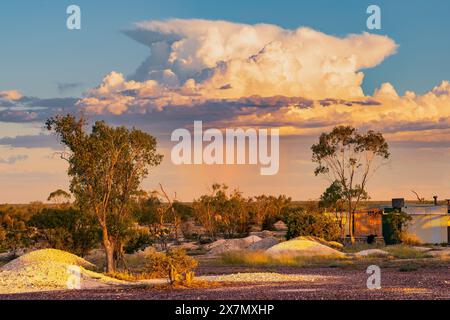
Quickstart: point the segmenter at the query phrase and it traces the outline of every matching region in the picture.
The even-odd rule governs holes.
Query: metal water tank
[[[403,198],[395,198],[397,199],[392,199],[392,207],[395,209],[400,209],[405,207],[405,199]]]

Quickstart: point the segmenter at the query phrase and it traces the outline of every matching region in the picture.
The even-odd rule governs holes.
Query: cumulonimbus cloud
[[[139,112],[153,108],[161,109],[166,106],[181,105],[193,105],[213,99],[235,99],[257,95],[261,97],[283,96],[313,99],[340,98],[347,99],[365,97],[361,86],[364,76],[361,70],[374,67],[396,51],[397,45],[393,40],[385,36],[364,33],[359,35],[353,34],[342,38],[328,35],[309,28],[299,28],[295,30],[287,30],[275,25],[263,24],[251,25],[220,21],[174,19],[166,21],[154,21],[138,23],[135,29],[126,31],[127,35],[148,47],[151,53],[133,75],[127,79],[121,74],[113,72],[106,76],[99,88],[90,90],[79,105],[90,111],[101,112],[106,111],[115,114],[121,114],[128,111]]]
[[[335,125],[346,124],[385,132],[392,140],[429,139],[450,139],[450,84],[446,80],[422,96],[408,91],[401,97],[390,83],[385,83],[371,95],[365,95],[361,87],[364,76],[362,70],[376,66],[389,56],[395,53],[397,48],[396,42],[387,37],[365,33],[343,37],[335,37],[307,28],[289,30],[266,24],[251,25],[234,23],[224,21],[178,20],[141,22],[125,33],[149,48],[150,54],[133,75],[127,77],[117,72],[110,72],[98,87],[89,90],[75,105],[84,112],[105,117],[118,118],[131,124],[155,121],[159,123],[170,122],[179,125],[185,120],[187,126],[194,116],[218,127],[231,123],[235,126],[281,127],[282,133],[298,135],[317,134]]]
[[[181,87],[188,81],[195,81],[199,91],[210,97],[231,98],[254,95],[267,96],[279,95],[315,98],[337,97],[341,98],[358,97],[363,95],[361,87],[363,76],[360,70],[376,66],[395,51],[397,46],[393,40],[385,36],[364,33],[359,35],[353,34],[343,38],[332,36],[304,27],[293,30],[284,29],[275,25],[265,24],[249,25],[224,21],[190,20],[176,20],[142,22],[137,24],[136,29],[125,32],[132,38],[149,47],[151,53],[148,59],[141,65],[132,78],[139,81],[154,80],[171,87]]]
[[[22,96],[20,92],[16,90],[9,90],[5,91],[0,91],[0,99],[3,100],[14,101],[18,100],[22,98]]]

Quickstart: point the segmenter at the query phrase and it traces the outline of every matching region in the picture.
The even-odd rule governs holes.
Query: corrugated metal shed
[[[401,208],[401,211],[406,213],[412,217],[407,230],[408,234],[413,236],[423,244],[441,244],[449,242],[449,226],[450,222],[449,207],[446,205],[426,205],[416,204],[410,205],[406,204],[405,207]],[[389,241],[387,235],[389,232],[387,224],[383,224],[383,233],[387,244]],[[385,213],[387,213],[392,210],[385,210]]]

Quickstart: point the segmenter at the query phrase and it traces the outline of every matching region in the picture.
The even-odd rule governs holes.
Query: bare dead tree
[[[416,197],[419,202],[420,203],[421,203],[425,202],[425,198],[419,196],[419,195],[416,191],[412,190],[410,191],[415,194]]]

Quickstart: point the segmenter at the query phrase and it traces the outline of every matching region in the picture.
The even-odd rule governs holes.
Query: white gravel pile
[[[355,256],[364,257],[372,257],[370,256],[379,257],[383,257],[390,256],[390,253],[386,251],[379,249],[367,249],[369,250],[365,250],[355,253]]]
[[[315,257],[319,257],[340,258],[345,256],[345,254],[339,251],[315,241],[310,240],[302,238],[299,238],[287,241],[286,241],[272,247],[266,251],[267,254],[274,255],[282,255],[286,254],[294,256]]]
[[[446,249],[442,249],[434,251],[427,252],[427,255],[430,255],[431,257],[443,259],[450,259],[450,248],[444,248]]]
[[[248,247],[248,250],[256,250],[254,251],[261,250],[266,250],[280,243],[280,242],[277,238],[273,237],[268,237],[254,243]]]
[[[260,282],[266,283],[273,282],[313,282],[321,280],[325,280],[331,278],[331,277],[316,275],[294,275],[274,273],[239,273],[235,274],[197,277],[198,279],[206,281],[221,282],[253,282],[251,283]]]
[[[209,254],[214,255],[221,254],[227,252],[244,250],[263,239],[259,237],[253,235],[248,237],[240,239],[219,240],[209,245],[210,250]]]
[[[89,270],[87,269],[95,266],[81,258],[67,252],[51,249],[45,249],[32,252],[24,255],[0,268],[0,294],[5,294],[29,292],[61,290],[65,290],[69,289],[70,279],[73,279],[74,271],[80,274],[80,279],[79,283],[82,289],[101,287],[106,285],[121,282]]]

